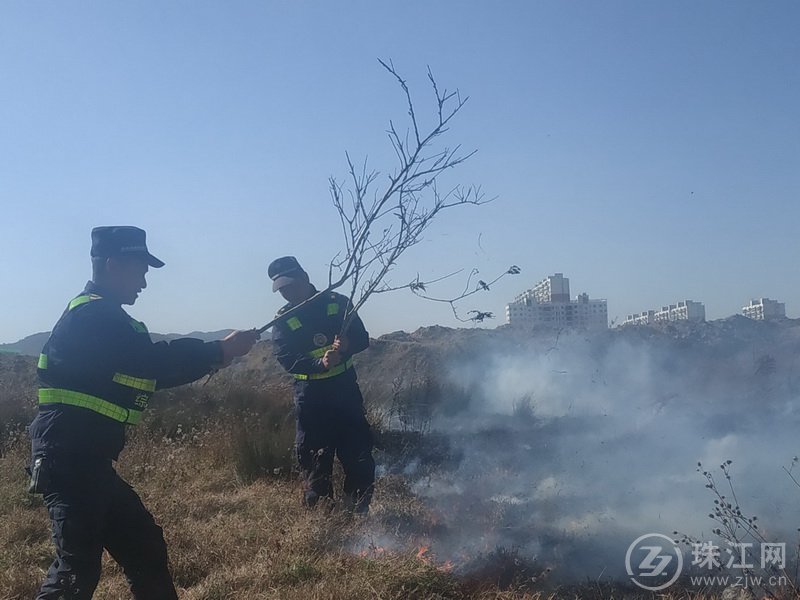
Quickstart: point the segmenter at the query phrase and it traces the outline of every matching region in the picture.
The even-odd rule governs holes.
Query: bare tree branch
[[[493,313],[476,310],[471,310],[466,314],[472,314],[472,317],[462,318],[458,313],[456,303],[479,292],[484,291],[490,291],[492,285],[496,283],[507,275],[516,275],[521,272],[520,268],[513,264],[509,269],[489,282],[479,280],[473,288],[471,285],[471,278],[479,274],[478,269],[472,269],[467,280],[467,284],[463,292],[459,295],[453,298],[441,298],[432,296],[427,294],[424,285],[422,288],[409,284],[409,289],[418,296],[430,301],[449,304],[456,319],[462,322],[483,322],[485,319],[494,317]]]
[[[422,241],[429,226],[444,211],[460,206],[485,204],[492,200],[486,199],[480,186],[454,186],[442,195],[436,183],[441,174],[457,167],[472,157],[476,151],[464,152],[460,144],[453,146],[437,146],[439,139],[448,132],[450,123],[466,104],[468,97],[462,97],[458,90],[440,89],[429,66],[426,73],[435,97],[435,117],[430,127],[423,127],[419,119],[409,86],[392,62],[379,59],[379,63],[401,86],[407,105],[408,125],[403,132],[391,119],[386,132],[397,162],[395,168],[382,178],[378,171],[368,169],[367,159],[358,168],[346,152],[347,175],[346,184],[330,177],[329,186],[332,203],[337,212],[344,241],[344,250],[336,254],[329,264],[328,285],[320,294],[336,289],[347,283],[350,291],[351,305],[345,312],[342,333],[346,332],[354,315],[372,294],[407,288],[420,297],[435,301],[448,303],[459,320],[479,322],[492,317],[492,313],[476,310],[466,313],[474,315],[466,319],[459,317],[454,303],[479,291],[486,291],[503,276],[520,272],[514,266],[487,284],[481,280],[473,290],[471,281],[478,271],[471,271],[464,291],[456,298],[438,298],[428,295],[426,286],[453,276],[458,272],[428,281],[422,281],[419,276],[413,281],[399,287],[384,282],[404,252]],[[282,314],[281,319],[292,313],[293,309]]]

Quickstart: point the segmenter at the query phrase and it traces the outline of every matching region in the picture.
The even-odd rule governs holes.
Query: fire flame
[[[435,566],[435,568],[443,572],[451,572],[455,566],[451,560],[448,560],[440,564],[436,564],[435,556],[430,551],[430,545],[421,545],[417,551],[416,558],[427,564]]]

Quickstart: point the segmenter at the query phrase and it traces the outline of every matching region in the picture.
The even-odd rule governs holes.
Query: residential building
[[[623,324],[626,325],[630,324],[637,325],[650,325],[655,323],[655,310],[650,310],[637,313],[632,315],[628,315]]]
[[[683,300],[670,305],[664,306],[657,310],[650,310],[628,315],[622,325],[651,325],[657,323],[661,323],[685,320],[699,322],[705,321],[705,308],[703,303],[690,300]]]
[[[534,330],[581,329],[589,330],[608,329],[607,300],[592,299],[585,293],[578,295],[574,300],[570,299],[569,279],[560,272],[547,277],[532,288],[517,296],[506,308],[506,320],[508,324]]]
[[[786,318],[785,304],[768,298],[758,298],[750,301],[749,305],[742,307],[742,314],[747,317],[757,320],[768,320]]]

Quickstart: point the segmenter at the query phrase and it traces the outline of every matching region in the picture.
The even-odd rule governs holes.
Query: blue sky
[[[709,319],[735,314],[750,297],[767,296],[786,302],[789,316],[800,316],[800,287],[797,271],[800,171],[800,6],[795,1],[631,2],[244,2],[3,2],[0,6],[0,220],[1,342],[51,328],[67,300],[81,289],[89,275],[89,230],[99,224],[135,224],[147,229],[150,249],[168,264],[149,276],[149,287],[130,312],[161,333],[252,327],[266,322],[282,302],[270,290],[265,267],[276,255],[295,254],[319,283],[326,278],[328,260],[343,246],[326,178],[345,175],[345,150],[385,174],[394,166],[385,131],[389,119],[403,120],[403,95],[375,59],[390,58],[410,82],[422,120],[433,115],[425,73],[429,64],[441,84],[471,97],[447,139],[479,152],[447,181],[480,184],[495,202],[441,215],[422,244],[405,255],[391,279],[396,283],[476,266],[485,280],[517,263],[524,271],[462,307],[502,312],[508,299],[557,270],[570,277],[573,291],[608,299],[610,319],[687,298],[705,302]],[[433,324],[457,325],[448,308],[399,292],[371,299],[362,313],[372,334]],[[454,280],[438,288],[442,295],[453,294],[461,283]]]

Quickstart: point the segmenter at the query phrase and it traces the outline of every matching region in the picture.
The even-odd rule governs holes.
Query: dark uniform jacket
[[[293,312],[288,318],[281,320],[273,326],[272,335],[275,355],[278,361],[296,380],[295,394],[312,389],[320,382],[327,379],[326,384],[331,384],[335,381],[353,383],[357,377],[352,366],[352,355],[362,351],[369,346],[369,336],[360,318],[355,315],[346,334],[348,345],[346,352],[341,352],[342,363],[326,371],[322,363],[322,358],[327,350],[331,349],[335,336],[340,333],[349,299],[345,296],[334,292],[325,292],[307,304]],[[278,312],[279,316],[293,307],[288,303]]]
[[[154,344],[144,324],[130,317],[114,299],[90,281],[81,295],[72,300],[54,328],[39,360],[39,413],[29,427],[34,452],[62,452],[89,457],[115,460],[124,446],[126,425],[138,423],[154,390],[180,385],[196,380],[222,363],[221,343],[188,338]]]

